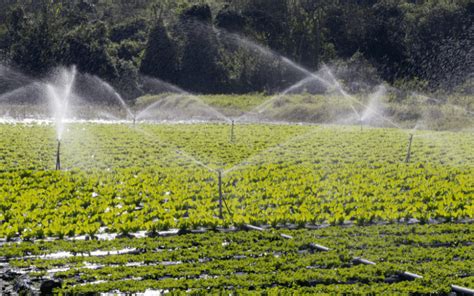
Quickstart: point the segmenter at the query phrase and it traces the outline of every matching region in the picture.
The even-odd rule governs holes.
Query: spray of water
[[[141,111],[137,113],[136,119],[139,120],[145,119],[151,117],[157,117],[152,115],[157,112],[157,108],[159,114],[164,114],[164,110],[160,110],[160,108],[166,109],[166,103],[174,101],[184,100],[185,102],[180,111],[185,113],[185,109],[191,107],[193,105],[197,105],[194,110],[189,111],[201,111],[201,113],[206,113],[212,117],[214,117],[229,123],[233,122],[232,120],[214,108],[203,102],[199,97],[188,92],[176,86],[166,82],[164,82],[156,78],[146,77],[146,80],[149,84],[162,85],[169,89],[173,93],[168,94],[154,102],[145,108]]]
[[[179,156],[181,156],[191,162],[200,167],[204,168],[210,172],[216,172],[216,170],[205,164],[197,159],[173,145],[171,146],[174,146],[171,150],[176,154]],[[160,137],[155,134],[153,134],[140,127],[136,126],[133,129],[138,132],[144,135],[149,139],[153,139],[161,143],[165,143],[164,142]],[[169,142],[166,146],[170,146]]]
[[[417,99],[418,102],[425,103],[429,103],[430,101],[434,102],[438,104],[443,104],[451,107],[468,115],[474,116],[474,112],[455,104],[450,103],[431,97],[415,92],[412,92],[412,96]]]
[[[34,82],[7,92],[0,95],[0,102],[3,101],[15,100],[17,101],[22,98],[30,96],[35,90],[36,89],[41,87],[41,84],[37,82]]]
[[[277,95],[276,95],[265,101],[261,104],[252,109],[252,110],[245,113],[235,119],[236,122],[241,121],[247,119],[253,115],[251,114],[261,114],[263,113],[270,108],[271,108],[273,102],[276,102],[289,93],[293,92],[295,90],[300,88],[306,84],[315,81],[315,78],[312,76],[308,76],[289,87],[282,92]]]
[[[253,155],[241,162],[223,171],[222,174],[224,176],[234,171],[241,169],[241,168],[249,165],[254,164],[261,160],[263,156],[269,153],[279,150],[286,150],[290,144],[292,145],[299,141],[303,140],[307,140],[310,136],[318,132],[318,129],[312,129],[305,133],[295,136],[284,142],[278,144],[258,153]]]
[[[367,107],[362,113],[361,117],[361,121],[367,123],[372,121],[377,114],[383,114],[383,111],[382,100],[385,96],[387,91],[385,86],[381,85],[377,89],[374,93],[369,96],[369,101]]]
[[[164,93],[183,93],[184,91],[180,88],[177,86],[173,84],[159,79],[144,75],[142,75],[141,77],[140,75],[141,84],[140,89],[145,93],[151,93],[155,94]]]
[[[121,120],[120,118],[108,112],[102,111],[101,112],[100,110],[99,115],[102,117],[107,119],[108,120],[116,121],[117,122]]]
[[[450,134],[443,132],[435,131],[437,132],[430,131],[428,132],[422,131],[417,133],[413,133],[414,139],[417,142],[431,150],[429,157],[431,158],[430,162],[450,163],[450,165],[457,166],[468,166],[472,167],[474,163],[474,157],[472,153],[470,153],[469,147],[474,146],[474,139],[472,131],[465,132],[464,137],[467,141],[464,147],[455,141],[450,141]]]
[[[122,97],[110,84],[96,76],[93,76],[94,79],[108,91],[113,94],[114,97],[120,104],[127,113],[127,115],[130,119],[134,119],[135,117],[134,113],[131,110],[125,101]]]
[[[324,70],[328,75],[332,81],[335,87],[341,94],[344,98],[348,99],[351,108],[358,118],[362,118],[360,114],[357,110],[352,103],[353,102],[357,103],[358,104],[363,106],[361,107],[367,108],[367,107],[354,97],[347,93],[333,74],[331,70],[325,65],[322,66]]]
[[[15,89],[23,87],[34,82],[34,79],[31,78],[18,71],[4,65],[0,64],[0,92],[9,92]]]
[[[282,56],[275,52],[243,37],[233,33],[229,33],[221,29],[218,33],[229,37],[229,39],[243,46],[257,51],[266,56],[269,56],[275,58],[280,58],[283,63],[292,68],[308,76],[310,76],[321,83],[327,88],[336,90],[347,100],[356,116],[361,120],[361,113],[355,108],[354,103],[365,109],[369,108],[365,104],[346,92],[335,77],[332,72],[327,66],[323,66],[322,70],[328,75],[330,79],[326,79],[310,71],[304,67],[294,62],[287,58]],[[401,126],[376,111],[372,113],[396,128],[402,129]]]
[[[65,127],[65,120],[68,114],[68,108],[70,101],[71,94],[76,74],[76,67],[74,66],[70,69],[62,69],[59,75],[54,83],[47,83],[46,87],[48,94],[50,104],[55,121],[56,133],[57,140],[60,141],[62,138]]]

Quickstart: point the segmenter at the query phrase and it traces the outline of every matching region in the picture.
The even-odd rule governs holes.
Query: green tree
[[[8,50],[11,61],[21,69],[26,72],[34,74],[42,74],[48,71],[57,64],[56,58],[58,47],[57,35],[58,30],[55,26],[55,22],[56,12],[55,7],[50,4],[46,1],[41,1],[40,10],[29,23],[23,9],[19,8],[13,10],[10,16],[9,27],[9,37],[10,45]]]
[[[78,66],[79,71],[94,74],[106,79],[113,80],[118,76],[117,70],[113,59],[110,54],[111,42],[109,38],[106,24],[102,22],[99,22],[95,24],[85,24],[78,27],[74,30],[68,33],[65,37],[63,52],[63,62],[68,65],[74,64]]]
[[[231,33],[236,33],[245,32],[247,24],[247,20],[242,14],[237,11],[230,9],[227,7],[218,12],[215,21],[216,26],[225,30]]]
[[[133,62],[124,60],[119,60],[117,64],[118,77],[113,83],[125,99],[130,100],[134,99],[142,94],[139,88],[138,82],[139,78],[138,69]]]
[[[125,60],[132,61],[137,64],[139,64],[140,55],[144,49],[144,44],[140,42],[128,39],[123,41],[118,44],[116,44],[116,56],[120,59]]]
[[[177,75],[177,63],[178,63],[176,46],[168,34],[162,22],[158,21],[150,32],[143,59],[142,60],[140,68],[140,72],[146,75],[156,77],[169,82],[176,82],[177,80],[176,73]]]
[[[471,74],[474,66],[474,59],[472,55],[474,46],[474,42],[472,38],[472,32],[474,32],[473,15],[469,13],[469,5],[462,6],[458,4],[442,3],[433,6],[426,4],[419,8],[414,7],[409,11],[411,18],[407,34],[407,46],[411,63],[410,74],[430,82],[430,87],[434,89],[451,89],[464,82],[467,77]]]
[[[147,37],[146,35],[147,27],[147,23],[146,19],[142,18],[135,18],[129,21],[113,26],[110,33],[110,38],[112,42],[116,42],[118,43],[125,40],[146,41]]]
[[[370,7],[365,16],[369,18],[367,22],[367,34],[361,50],[366,58],[377,66],[379,71],[384,79],[392,82],[401,77],[406,76],[409,69],[409,59],[405,41],[407,25],[405,17],[404,11],[397,1],[382,1]]]
[[[249,1],[245,6],[243,14],[248,20],[250,26],[255,34],[256,39],[264,43],[274,50],[287,55],[285,44],[285,36],[288,36],[288,8],[286,0],[277,0],[271,1],[261,0]]]
[[[198,92],[217,92],[222,88],[224,79],[224,73],[221,68],[219,62],[218,42],[212,26],[212,15],[209,5],[196,5],[182,12],[180,19],[180,24],[183,30],[185,37],[185,41],[180,72],[180,82],[189,89]]]

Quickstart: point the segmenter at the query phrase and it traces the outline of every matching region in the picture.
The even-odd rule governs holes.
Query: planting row
[[[62,284],[58,291],[75,293],[102,292],[118,289],[125,292],[144,291],[148,288],[200,294],[224,290],[236,292],[248,290],[261,291],[332,293],[336,291],[358,293],[365,291],[396,293],[449,293],[449,284],[474,287],[474,264],[473,225],[440,224],[407,226],[398,225],[356,227],[332,227],[316,230],[285,230],[286,236],[281,236],[281,231],[274,230],[225,233],[188,234],[179,236],[136,239],[119,239],[112,241],[70,241],[7,243],[0,248],[0,253],[8,263],[13,272],[25,272],[32,278],[50,278]],[[421,279],[412,280],[402,274],[406,271],[421,275]],[[358,257],[373,261],[375,265],[358,264]],[[318,251],[314,244],[324,245],[330,249],[326,252]],[[72,253],[62,259],[60,254]],[[120,253],[124,249],[129,251]]]

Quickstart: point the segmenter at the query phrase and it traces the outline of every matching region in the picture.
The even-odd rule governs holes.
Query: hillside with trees
[[[237,0],[181,1],[162,0],[140,1],[60,1],[46,0],[3,1],[0,5],[0,62],[34,77],[40,77],[59,65],[76,65],[80,71],[101,77],[119,89],[130,100],[140,95],[136,86],[141,75],[156,77],[196,93],[221,93],[278,92],[301,78],[282,63],[282,55],[314,72],[323,65],[355,69],[358,75],[370,74],[398,87],[405,87],[430,92],[449,92],[472,93],[474,64],[473,51],[474,29],[473,25],[474,2],[466,0],[404,0],[400,1],[382,0],[335,1],[331,0]]]

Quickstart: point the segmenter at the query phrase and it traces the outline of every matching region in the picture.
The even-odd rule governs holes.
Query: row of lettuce
[[[66,127],[61,144],[62,167],[66,169],[91,170],[112,170],[131,167],[148,168],[158,168],[180,165],[193,169],[199,169],[199,165],[193,162],[192,158],[214,169],[228,169],[238,165],[265,163],[283,163],[291,161],[310,162],[322,168],[329,164],[351,164],[355,163],[381,165],[405,162],[409,135],[413,134],[411,161],[415,163],[428,163],[449,166],[473,166],[474,160],[471,149],[474,141],[474,135],[469,132],[445,132],[366,128],[362,131],[356,127],[260,124],[260,125],[237,124],[234,129],[234,140],[230,142],[231,124],[167,124],[157,125],[139,124],[134,126],[123,124],[71,124]],[[0,171],[33,170],[43,170],[54,169],[57,144],[54,125],[14,125],[0,124]]]
[[[473,168],[450,168],[427,165],[421,168],[417,165],[387,165],[375,170],[371,166],[349,165],[339,166],[330,172],[315,170],[309,166],[288,164],[284,166],[263,164],[223,178],[224,210],[224,219],[219,218],[219,193],[217,176],[205,171],[179,171],[165,168],[161,171],[126,169],[110,173],[105,172],[88,173],[78,172],[22,171],[2,174],[0,181],[0,237],[10,239],[19,236],[25,239],[52,237],[70,237],[86,234],[94,237],[105,226],[108,232],[127,234],[143,230],[152,233],[172,228],[187,229],[241,226],[248,224],[277,226],[284,224],[292,224],[302,227],[308,224],[342,224],[348,221],[360,225],[383,221],[394,223],[414,218],[423,223],[435,221],[457,221],[474,218],[474,205],[472,197],[474,178]]]
[[[0,254],[8,259],[11,266],[18,269],[27,269],[33,277],[51,276],[62,283],[59,293],[90,293],[117,290],[125,292],[142,292],[150,288],[193,294],[252,291],[290,293],[364,293],[368,291],[375,293],[430,293],[447,294],[450,290],[449,283],[469,287],[474,287],[474,247],[473,224],[405,225],[351,227],[332,227],[316,230],[285,230],[285,234],[292,235],[292,240],[281,236],[282,231],[273,230],[227,233],[213,232],[166,237],[135,239],[120,239],[112,241],[68,241],[9,243],[0,247]],[[94,256],[90,253],[97,250],[119,250],[124,248],[135,249],[133,254]],[[34,255],[52,254],[60,251],[74,252],[75,256],[65,258],[49,259],[45,257],[30,257]],[[355,265],[354,257],[361,257],[373,261],[377,265]],[[423,278],[411,281],[401,275],[406,270],[423,276]],[[328,246],[330,251],[320,252],[311,247],[311,242]]]
[[[0,237],[31,239],[49,237],[71,237],[85,234],[94,236],[102,229],[123,235],[143,230],[151,233],[172,228],[193,229],[200,227],[239,226],[249,224],[277,226],[283,224],[298,225],[329,223],[334,225],[349,222],[361,225],[382,221],[393,222],[415,218],[423,223],[437,221],[457,221],[474,218],[473,186],[474,180],[474,156],[470,152],[474,142],[474,136],[468,133],[418,132],[413,143],[411,163],[407,164],[403,161],[407,143],[407,131],[383,129],[358,130],[350,127],[269,125],[242,125],[236,127],[237,141],[229,142],[229,126],[221,124],[167,125],[107,125],[78,124],[70,126],[62,146],[63,165],[70,170],[58,172],[47,170],[54,155],[55,143],[47,140],[54,136],[51,126],[2,125],[0,147]],[[222,190],[227,207],[224,211],[224,219],[219,219],[218,169],[224,169]]]

